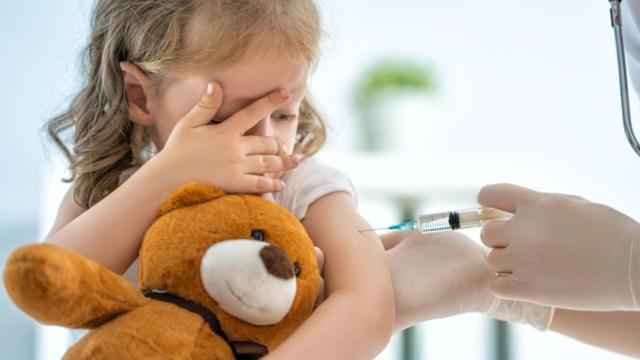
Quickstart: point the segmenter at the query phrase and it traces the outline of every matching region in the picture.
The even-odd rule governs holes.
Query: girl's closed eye
[[[298,114],[296,113],[291,114],[279,113],[273,113],[272,115],[272,119],[274,119],[278,121],[293,121],[297,119],[298,118]]]
[[[277,121],[286,122],[296,121],[299,115],[296,113],[289,114],[283,113],[272,113],[271,118]],[[223,120],[225,119],[219,119],[213,118],[215,119],[210,120],[210,124],[215,125],[219,124],[225,121]]]

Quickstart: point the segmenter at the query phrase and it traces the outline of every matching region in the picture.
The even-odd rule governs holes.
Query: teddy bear
[[[64,359],[216,359],[257,358],[271,351],[285,340],[312,313],[318,292],[320,279],[313,243],[298,220],[285,209],[257,195],[227,194],[215,187],[192,182],[171,194],[161,206],[160,215],[146,231],[139,254],[138,275],[139,290],[122,277],[68,249],[45,243],[28,245],[14,251],[6,263],[4,283],[11,298],[18,307],[41,323],[91,330],[66,352]],[[235,348],[242,343],[258,350],[250,354],[237,354]]]

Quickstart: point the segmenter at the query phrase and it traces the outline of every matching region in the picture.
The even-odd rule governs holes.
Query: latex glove
[[[461,233],[450,232],[427,235],[416,232],[397,232],[381,236],[386,249],[394,289],[396,306],[396,332],[420,322],[471,312],[485,313],[499,320],[520,322],[529,324],[541,330],[547,330],[553,316],[553,308],[524,302],[500,300],[492,294],[487,286],[493,275],[486,261],[486,252],[481,246]]]
[[[488,256],[488,264],[496,274],[491,278],[490,287],[495,294],[504,298],[524,300],[568,309],[604,311],[623,310],[637,310],[640,292],[640,224],[614,209],[573,196],[535,192],[512,184],[489,185],[480,191],[478,201],[483,205],[514,213],[510,220],[489,222],[484,228],[481,235],[483,242],[493,249]]]

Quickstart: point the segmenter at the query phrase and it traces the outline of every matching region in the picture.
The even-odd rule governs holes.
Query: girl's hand
[[[265,177],[264,174],[286,171],[296,167],[299,162],[298,158],[286,154],[281,144],[276,139],[260,136],[243,136],[247,131],[284,103],[290,97],[286,90],[275,91],[236,113],[220,124],[214,125],[209,124],[222,104],[223,95],[221,87],[215,83],[210,83],[198,104],[177,123],[161,152],[154,159],[165,168],[170,168],[179,179],[180,183],[196,181],[214,185],[227,192],[264,193],[282,191],[285,185],[281,179]]]
[[[324,263],[324,253],[319,247],[315,247],[318,270],[320,274],[320,281],[318,295],[317,295],[315,307],[317,308],[326,298],[325,287],[325,283],[323,275]]]

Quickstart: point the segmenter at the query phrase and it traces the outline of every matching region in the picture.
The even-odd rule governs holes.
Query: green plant
[[[369,103],[377,98],[378,95],[392,90],[421,92],[424,93],[432,93],[436,90],[435,76],[430,67],[415,62],[399,60],[380,60],[366,70],[358,83],[355,96],[356,103],[360,105]]]

